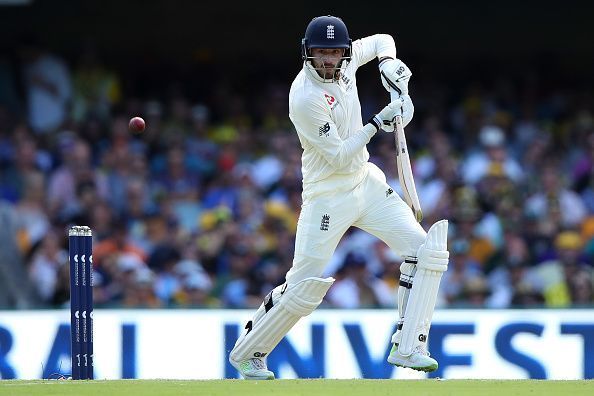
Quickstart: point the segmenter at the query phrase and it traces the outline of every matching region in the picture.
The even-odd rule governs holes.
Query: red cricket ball
[[[133,132],[138,133],[144,131],[145,127],[145,121],[140,117],[133,117],[129,122],[129,129]]]

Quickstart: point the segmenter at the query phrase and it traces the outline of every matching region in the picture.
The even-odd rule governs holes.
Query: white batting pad
[[[230,359],[234,361],[239,362],[252,358],[264,358],[271,352],[286,334],[297,322],[300,318],[308,315],[319,306],[328,290],[334,282],[334,278],[323,278],[309,277],[293,285],[282,285],[275,288],[265,299],[253,319],[246,327],[247,332],[239,338],[230,354]]]
[[[424,244],[419,248],[417,268],[407,304],[401,333],[401,337],[398,349],[400,354],[406,356],[411,355],[418,345],[426,343],[428,336],[441,278],[443,273],[447,270],[449,254],[447,250],[447,234],[448,224],[447,220],[441,220],[433,225],[429,230]]]

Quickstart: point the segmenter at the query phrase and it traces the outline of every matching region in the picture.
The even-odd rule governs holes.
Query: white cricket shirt
[[[303,149],[302,160],[302,169],[304,189],[307,184],[321,181],[332,175],[345,175],[354,173],[361,169],[370,157],[366,145],[377,130],[371,124],[363,128],[355,74],[357,69],[374,58],[386,56],[397,58],[394,40],[390,35],[378,34],[354,41],[352,47],[352,57],[347,66],[342,69],[339,80],[327,84],[307,62],[293,82],[289,94],[289,116],[295,127]]]

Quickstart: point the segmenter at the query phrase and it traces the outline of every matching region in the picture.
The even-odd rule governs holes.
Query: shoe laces
[[[430,354],[425,348],[423,345],[419,345],[415,347],[414,352],[417,352],[422,355],[429,356],[430,356]]]
[[[252,358],[251,360],[253,368],[260,370],[267,370],[267,367],[265,363],[259,358]]]

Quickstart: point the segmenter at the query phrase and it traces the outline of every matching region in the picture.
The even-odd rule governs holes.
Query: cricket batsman
[[[332,16],[321,16],[313,19],[307,27],[302,43],[303,68],[292,83],[289,96],[289,115],[295,127],[302,147],[303,201],[298,223],[294,259],[291,268],[286,275],[286,282],[271,291],[241,334],[229,356],[230,361],[245,379],[274,379],[274,373],[267,369],[266,358],[300,318],[309,315],[322,301],[335,279],[321,277],[342,236],[350,226],[355,226],[379,238],[403,258],[398,294],[398,310],[397,329],[391,340],[393,346],[387,360],[394,365],[429,372],[437,369],[438,362],[430,357],[426,345],[440,280],[448,265],[447,236],[447,220],[438,221],[427,232],[421,227],[411,209],[387,183],[384,173],[370,161],[366,145],[380,129],[392,133],[397,119],[404,127],[412,120],[414,109],[408,90],[408,82],[412,74],[407,66],[396,57],[395,42],[389,34],[379,34],[352,41],[342,19]],[[374,59],[378,59],[381,82],[393,94],[391,102],[363,125],[356,81],[356,69]]]

